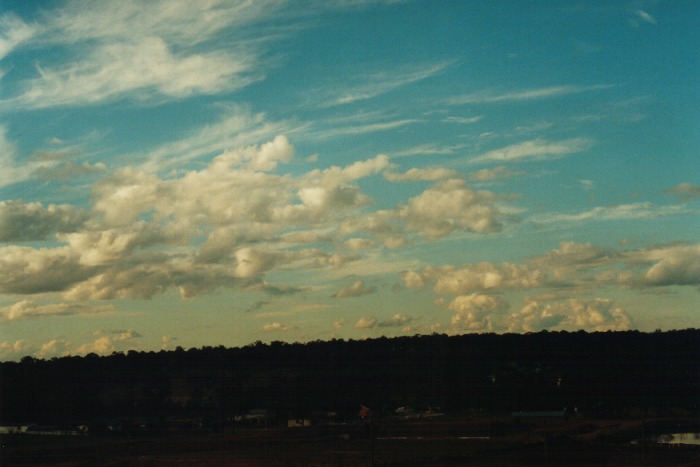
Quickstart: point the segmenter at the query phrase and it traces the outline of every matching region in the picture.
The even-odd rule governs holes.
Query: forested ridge
[[[0,423],[28,422],[54,424],[69,420],[91,422],[119,417],[164,420],[169,417],[198,417],[213,427],[221,427],[235,416],[255,408],[265,408],[281,417],[299,417],[322,411],[335,411],[339,417],[356,417],[360,404],[371,408],[377,414],[388,413],[401,406],[438,407],[447,414],[486,410],[496,411],[577,409],[596,416],[620,415],[628,408],[674,407],[697,414],[700,401],[700,330],[693,329],[667,332],[544,332],[525,334],[471,334],[458,336],[432,335],[350,341],[338,340],[304,343],[260,342],[240,348],[208,347],[155,352],[132,351],[104,356],[66,357],[43,360],[26,357],[19,362],[0,363],[1,392]]]

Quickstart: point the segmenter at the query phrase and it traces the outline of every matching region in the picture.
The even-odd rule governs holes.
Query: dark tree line
[[[379,412],[401,406],[438,407],[449,413],[482,410],[512,411],[575,408],[592,414],[618,415],[626,408],[675,407],[697,412],[700,401],[700,330],[692,330],[646,333],[636,331],[595,333],[545,332],[526,334],[473,334],[458,336],[437,335],[288,344],[276,341],[268,345],[259,342],[242,348],[207,347],[173,351],[116,353],[103,357],[93,355],[42,360],[26,357],[19,362],[0,362],[0,423],[28,422],[54,424],[72,420],[92,422],[114,417],[160,419],[177,416],[201,418],[218,427],[233,416],[254,408],[267,408],[282,416],[298,417],[316,411],[331,410],[349,416],[356,414],[361,403]]]

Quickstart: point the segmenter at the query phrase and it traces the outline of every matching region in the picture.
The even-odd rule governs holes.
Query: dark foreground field
[[[202,465],[207,466],[333,466],[404,465],[447,466],[466,465],[541,466],[545,465],[592,466],[634,466],[645,465],[700,466],[700,445],[666,445],[652,442],[652,435],[697,429],[697,420],[676,418],[637,420],[587,420],[583,419],[515,421],[508,417],[435,419],[418,421],[385,421],[344,426],[242,430],[230,433],[146,434],[129,436],[77,437],[7,435],[2,438],[1,465],[26,465],[81,466],[87,465],[130,466]]]

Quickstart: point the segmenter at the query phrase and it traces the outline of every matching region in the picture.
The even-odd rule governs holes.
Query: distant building
[[[566,418],[566,411],[563,410],[559,411],[517,411],[512,413],[511,417],[516,420],[525,419],[557,419],[562,420]]]
[[[302,427],[306,427],[311,426],[311,421],[308,419],[289,419],[287,423],[288,428]]]

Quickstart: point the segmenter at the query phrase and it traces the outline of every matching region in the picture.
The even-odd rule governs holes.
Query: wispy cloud
[[[525,160],[534,160],[554,158],[563,156],[569,154],[580,152],[591,146],[592,140],[585,138],[573,138],[559,141],[550,141],[543,139],[537,139],[511,145],[498,149],[487,152],[468,161],[473,164],[491,162],[517,162]]]
[[[93,104],[125,98],[140,100],[177,99],[197,94],[212,94],[239,89],[262,77],[261,48],[265,41],[262,34],[253,41],[245,41],[247,28],[268,18],[280,7],[273,2],[210,2],[205,5],[186,2],[153,1],[148,3],[126,0],[122,2],[99,5],[84,1],[68,3],[61,8],[47,13],[31,28],[12,16],[3,17],[2,22],[9,30],[0,40],[0,55],[9,53],[22,42],[28,43],[33,39],[62,48],[63,61],[57,62],[48,55],[36,65],[37,76],[20,84],[20,93],[2,103],[7,107],[44,108],[56,106]],[[240,36],[235,47],[224,48],[208,41],[227,27]]]
[[[691,201],[696,199],[700,199],[700,185],[693,185],[689,183],[682,183],[678,185],[668,189],[664,191],[664,194],[673,196],[677,197],[681,201]]]
[[[332,138],[336,138],[346,136],[354,136],[385,131],[391,130],[420,122],[420,120],[414,119],[400,119],[396,120],[388,120],[356,125],[340,125],[330,128],[320,128],[305,130],[300,130],[300,137],[316,140],[324,140]]]
[[[448,146],[444,146],[437,144],[424,144],[422,145],[416,146],[397,151],[393,151],[389,153],[392,159],[395,158],[405,157],[419,155],[445,155],[454,154],[467,146],[463,144]]]
[[[301,129],[304,125],[283,121],[272,122],[267,120],[264,113],[252,113],[248,108],[241,106],[233,106],[225,109],[221,117],[215,122],[197,129],[190,134],[178,140],[169,142],[150,151],[146,156],[143,168],[150,171],[155,171],[167,168],[176,168],[192,160],[207,156],[211,156],[231,148],[254,144],[282,133],[292,133]]]
[[[4,307],[0,307],[0,321],[10,321],[53,316],[84,315],[88,315],[107,312],[114,310],[112,305],[105,306],[93,307],[83,304],[70,303],[59,303],[42,305],[30,300],[23,300],[10,306]]]
[[[15,15],[10,14],[0,15],[0,61],[20,44],[30,39],[36,32],[34,27],[25,23]]]
[[[644,23],[654,25],[658,24],[657,23],[656,19],[649,13],[643,10],[636,10],[633,12],[633,16],[630,20],[630,24],[635,27],[639,27],[640,23]]]
[[[448,98],[445,103],[449,105],[463,105],[470,104],[511,102],[545,99],[597,90],[607,89],[614,86],[607,84],[585,86],[563,85],[514,91],[501,93],[494,91],[485,91]]]
[[[483,119],[483,116],[479,116],[467,117],[451,116],[444,118],[443,122],[449,123],[466,124],[470,124],[475,123]]]
[[[357,86],[351,87],[342,91],[339,97],[336,97],[324,103],[324,107],[349,104],[364,100],[370,99],[389,92],[400,87],[435,76],[445,70],[451,63],[439,63],[425,67],[398,70],[378,73],[362,78],[367,83]]]
[[[648,219],[676,215],[689,214],[693,211],[684,206],[659,206],[649,202],[643,202],[607,207],[597,207],[585,212],[573,214],[543,214],[532,216],[529,220],[534,223],[558,223],[603,220],[619,220]]]

